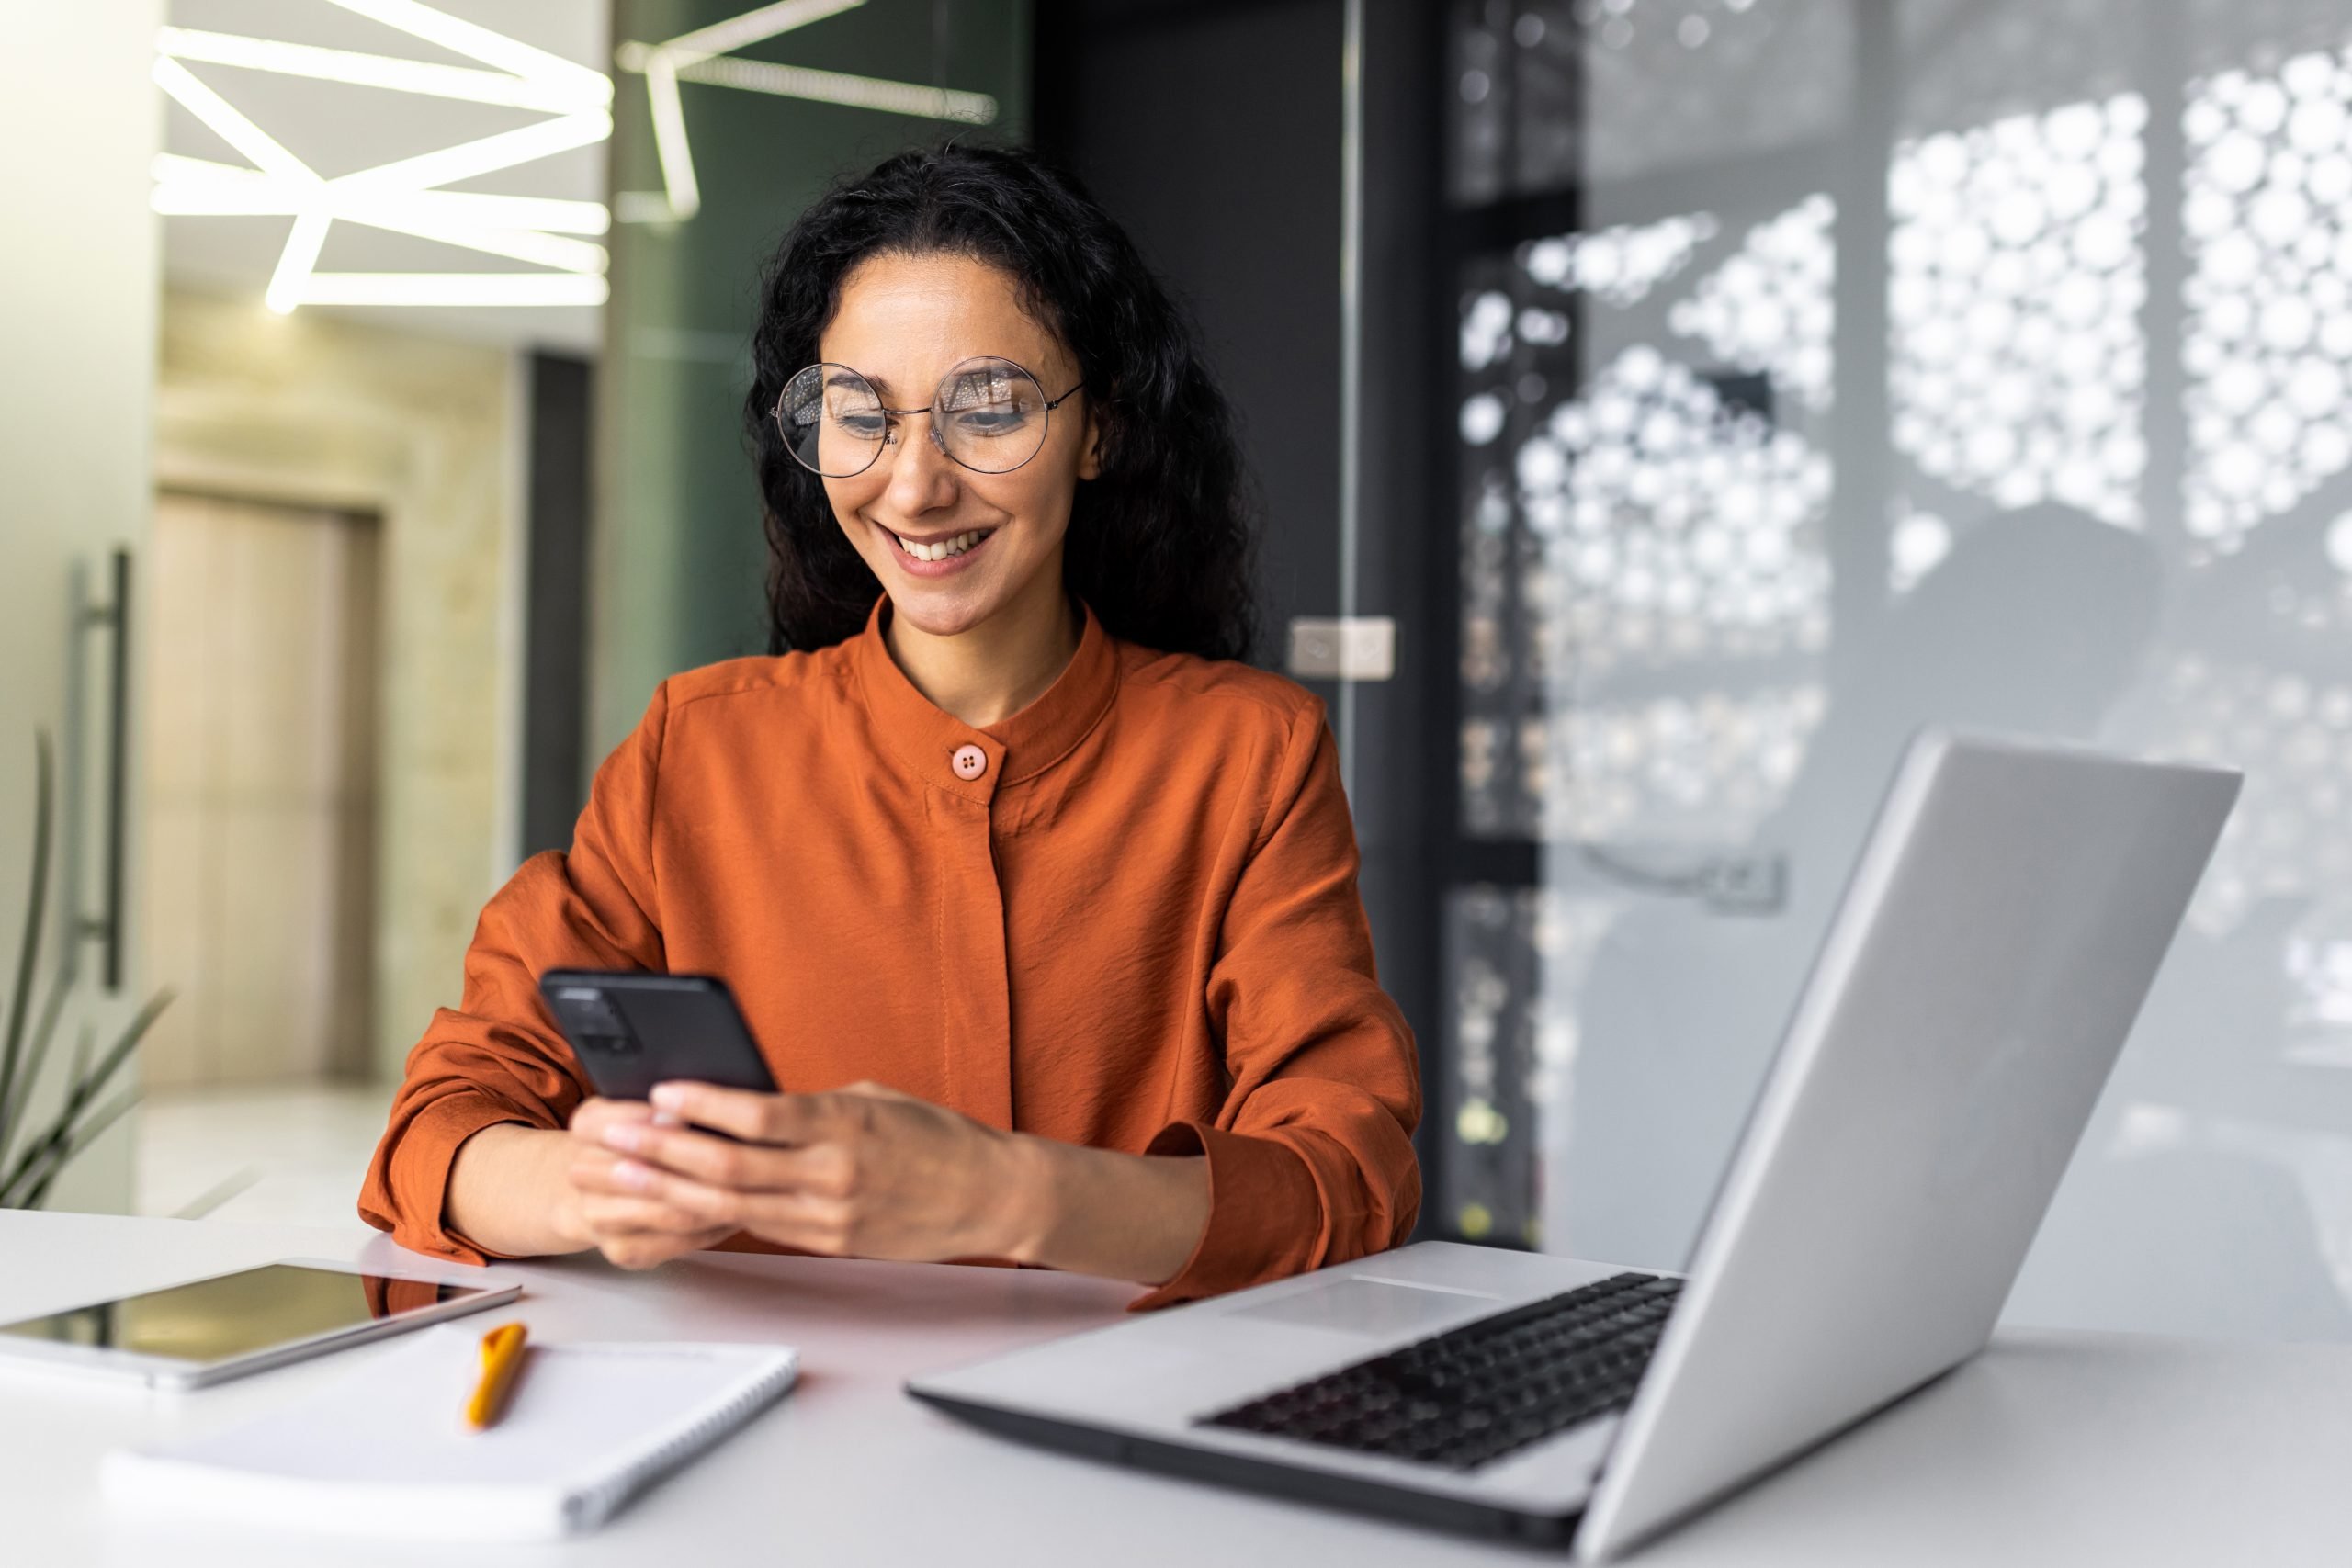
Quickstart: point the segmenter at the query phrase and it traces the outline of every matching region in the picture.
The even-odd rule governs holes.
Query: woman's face
[[[894,620],[935,636],[955,636],[1001,615],[1060,614],[1061,551],[1077,482],[1097,475],[1097,430],[1088,397],[1082,392],[1052,412],[1043,447],[1026,464],[1001,475],[975,472],[944,455],[931,438],[931,414],[901,419],[871,467],[856,476],[823,480],[835,518],[892,600]],[[966,359],[985,355],[1012,360],[1037,379],[1046,399],[1058,398],[1080,380],[1075,359],[1055,335],[1021,310],[1013,279],[991,265],[959,256],[881,254],[859,264],[843,284],[839,309],[820,339],[820,358],[860,372],[892,410],[928,406],[947,370]],[[899,540],[931,546],[977,533],[981,538],[960,557],[927,563],[910,555]]]

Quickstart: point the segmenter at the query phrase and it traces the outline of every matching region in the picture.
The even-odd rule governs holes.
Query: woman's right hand
[[[578,1107],[567,1130],[569,1157],[558,1225],[580,1249],[594,1248],[621,1269],[646,1269],[689,1252],[707,1248],[735,1232],[735,1225],[714,1226],[660,1200],[616,1193],[609,1180],[600,1181],[622,1157],[602,1142],[604,1130],[619,1122],[653,1122],[658,1114],[645,1102],[591,1099]]]

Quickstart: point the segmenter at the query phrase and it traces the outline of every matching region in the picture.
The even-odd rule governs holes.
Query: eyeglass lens
[[[868,379],[845,366],[820,363],[800,371],[786,385],[775,411],[780,432],[796,460],[825,477],[853,477],[873,465],[888,437],[893,413],[927,412],[934,440],[949,457],[982,474],[1008,472],[1026,463],[1042,448],[1051,414],[1040,386],[1025,369],[1008,360],[982,356],[959,363],[942,379],[927,410],[890,411]]]

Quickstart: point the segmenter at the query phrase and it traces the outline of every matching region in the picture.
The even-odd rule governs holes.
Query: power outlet
[[[1334,618],[1298,617],[1290,622],[1287,670],[1294,678],[1372,682],[1392,680],[1396,666],[1396,623],[1386,615]]]

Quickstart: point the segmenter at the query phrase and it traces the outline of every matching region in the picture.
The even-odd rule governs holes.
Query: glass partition
[[[1459,334],[1453,428],[1460,535],[1459,835],[1527,847],[1523,881],[1461,884],[1447,899],[1448,1074],[1437,1098],[1452,1232],[1652,1266],[1682,1262],[1900,746],[1923,721],[2071,738],[2245,769],[2244,798],[2029,1262],[2009,1313],[2038,1323],[2301,1337],[2352,1336],[2352,14],[2296,0],[1480,0],[1453,12],[1449,172]]]
[[[592,567],[586,754],[599,759],[636,725],[652,686],[670,671],[766,649],[762,512],[741,421],[762,268],[794,219],[841,175],[869,167],[894,152],[962,134],[1020,141],[1029,134],[1030,0],[745,5],[742,0],[615,0],[612,294],[597,397],[597,511]]]

